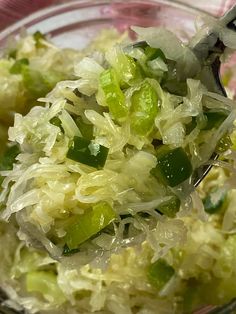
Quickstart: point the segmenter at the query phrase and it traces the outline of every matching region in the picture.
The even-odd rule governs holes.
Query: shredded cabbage
[[[15,61],[12,57],[0,60],[1,78],[10,88],[0,92],[0,104],[6,100],[7,108],[1,105],[1,132],[5,134],[10,111],[17,111],[14,117],[14,125],[8,129],[9,143],[19,145],[20,153],[8,169],[1,168],[2,185],[0,197],[0,239],[6,249],[0,251],[0,284],[10,299],[4,303],[14,307],[19,306],[31,313],[82,313],[149,314],[190,313],[203,304],[222,304],[235,296],[236,262],[236,246],[235,131],[231,133],[234,128],[235,114],[235,101],[215,93],[207,88],[199,78],[201,64],[190,48],[193,43],[185,45],[172,33],[162,28],[148,28],[132,27],[147,44],[142,47],[124,48],[125,44],[119,44],[126,38],[111,31],[105,32],[83,51],[60,50],[42,37],[26,36],[16,44],[16,60],[27,58],[30,63],[21,65],[22,73],[11,75],[10,70]],[[160,260],[172,271],[162,277],[162,286],[152,284],[159,278],[149,278],[148,269]],[[216,165],[195,191],[192,180],[195,171],[200,167],[212,163]],[[234,36],[221,25],[218,31],[223,42],[231,48],[235,48],[233,44]],[[214,151],[221,155],[218,162],[211,161]],[[170,177],[169,167],[178,179]],[[26,89],[26,80],[30,87]],[[120,114],[125,107],[125,114]]]

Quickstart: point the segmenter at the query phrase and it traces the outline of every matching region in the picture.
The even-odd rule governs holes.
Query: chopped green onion
[[[226,193],[225,189],[219,188],[215,188],[204,198],[203,203],[205,211],[209,214],[214,214],[220,211],[223,207],[227,198],[227,191]]]
[[[175,272],[174,268],[167,263],[164,259],[159,259],[154,263],[149,266],[148,272],[147,274],[148,280],[152,286],[153,286],[159,290],[160,290],[165,286],[175,273]]]
[[[103,229],[113,221],[116,217],[116,215],[112,208],[108,203],[104,202],[100,202],[93,206],[91,210],[86,211],[83,215],[79,215],[75,220],[74,224],[69,226],[66,230],[67,233],[64,240],[67,246],[70,250],[77,249],[79,245],[89,239]]]
[[[213,128],[218,128],[227,117],[228,115],[226,113],[222,112],[214,112],[208,111],[210,112],[205,112],[204,114],[207,118],[207,123],[203,130],[211,130]]]
[[[180,205],[181,204],[180,200],[177,196],[173,195],[169,200],[165,202],[160,204],[157,209],[159,211],[163,214],[167,216],[172,218],[175,217],[176,213],[179,211]]]
[[[111,68],[101,73],[99,82],[105,97],[105,100],[108,107],[114,118],[119,120],[124,118],[127,117],[128,113],[128,106],[125,101],[125,97],[123,93],[120,88],[119,82],[114,69]]]
[[[131,127],[133,131],[142,136],[147,135],[152,129],[154,125],[154,121],[156,116],[158,112],[158,96],[155,90],[151,85],[151,84],[146,81],[142,85],[140,89],[133,94],[131,101]]]
[[[22,72],[23,67],[27,66],[28,64],[29,66],[29,60],[27,58],[24,58],[16,60],[14,64],[12,66],[9,71],[10,71],[11,74],[21,74]]]
[[[67,153],[68,158],[95,168],[100,169],[104,166],[107,158],[109,149],[106,147],[93,142],[87,139],[81,137],[75,136],[71,144]]]
[[[156,167],[151,170],[152,174],[163,182],[163,183],[173,187],[181,183],[190,177],[192,173],[192,166],[190,161],[188,157],[183,148],[179,147],[174,149],[170,149],[164,146],[157,151],[157,163]]]
[[[82,117],[78,116],[80,117],[76,118],[76,124],[78,127],[83,137],[89,140],[92,140],[94,136],[93,135],[93,125],[88,123],[85,123],[82,118]]]
[[[28,292],[37,292],[41,294],[47,298],[51,301],[57,302],[62,303],[65,301],[65,297],[63,293],[60,289],[57,282],[57,276],[55,273],[47,271],[33,271],[26,274],[26,288]]]

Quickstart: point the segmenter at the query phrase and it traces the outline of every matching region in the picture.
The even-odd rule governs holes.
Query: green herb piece
[[[128,114],[128,107],[125,101],[125,97],[122,91],[121,91],[117,76],[114,69],[111,68],[101,73],[99,81],[103,92],[104,93],[105,101],[110,111],[115,119],[121,119],[125,118]]]
[[[165,286],[175,273],[175,272],[174,268],[167,263],[164,259],[159,259],[154,263],[150,265],[147,274],[148,280],[152,286],[160,290]]]
[[[15,61],[15,62],[12,66],[9,71],[12,74],[21,74],[23,69],[23,67],[30,65],[29,64],[29,60],[26,58],[21,58],[23,59],[19,59]]]
[[[81,137],[75,136],[71,144],[67,153],[68,158],[73,160],[87,165],[98,169],[102,169],[105,164],[108,154],[109,149],[107,147],[103,146]]]
[[[228,115],[226,113],[222,112],[214,112],[208,111],[210,112],[205,112],[204,114],[207,118],[207,123],[203,130],[210,130],[214,128],[218,128],[227,117]]]
[[[175,217],[177,212],[179,211],[180,205],[181,204],[180,200],[177,196],[173,195],[169,200],[159,205],[157,209],[159,211],[163,214],[169,217],[173,218]]]
[[[147,135],[152,129],[154,125],[154,121],[156,116],[158,112],[158,96],[154,88],[147,81],[142,84],[140,89],[134,93],[131,99],[131,127],[134,132],[142,136]]]
[[[203,199],[203,203],[205,211],[209,214],[214,214],[220,211],[223,207],[227,198],[227,191],[226,193],[225,189],[219,188],[215,188]]]
[[[86,211],[83,215],[76,216],[75,222],[66,229],[65,243],[70,250],[77,249],[79,245],[89,239],[110,224],[116,217],[116,215],[112,208],[108,203],[104,202],[100,202],[93,206],[91,210]]]
[[[151,170],[151,173],[165,184],[173,187],[181,183],[190,177],[193,171],[191,163],[188,157],[183,148],[179,147],[174,149],[170,149],[164,146],[157,151],[157,163],[156,167]]]
[[[89,140],[92,140],[94,136],[93,135],[93,125],[88,123],[85,123],[82,118],[83,117],[78,117],[75,122],[79,129],[83,137]]]

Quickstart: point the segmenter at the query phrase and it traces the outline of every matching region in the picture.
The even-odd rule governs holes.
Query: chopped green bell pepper
[[[172,218],[175,217],[176,213],[179,211],[180,205],[181,204],[180,200],[177,196],[173,195],[169,200],[165,202],[160,204],[157,209],[159,211],[163,214],[167,216]]]
[[[214,214],[220,211],[223,207],[227,198],[227,193],[224,189],[220,188],[215,188],[203,199],[203,203],[205,211],[209,214]]]
[[[210,112],[205,112],[204,114],[207,118],[207,123],[203,130],[210,130],[214,128],[218,128],[227,117],[228,115],[224,112],[216,112],[208,111]]]
[[[100,169],[104,166],[107,158],[109,149],[106,147],[93,142],[87,139],[81,137],[75,136],[71,144],[67,153],[67,158],[71,159],[78,162],[82,163],[95,168]]]
[[[184,181],[190,177],[193,171],[191,163],[186,153],[183,148],[179,147],[174,149],[170,149],[166,146],[162,146],[157,152],[157,163],[156,167],[151,170],[151,174],[152,174],[157,178],[163,182],[163,183],[172,187],[176,186]]]
[[[89,140],[92,140],[94,136],[93,135],[93,125],[88,123],[85,123],[82,118],[82,117],[79,116],[75,121],[83,137]]]
[[[175,273],[175,272],[174,268],[167,263],[164,259],[161,258],[149,266],[147,274],[148,280],[151,285],[159,290],[160,290],[165,286]]]
[[[91,209],[87,211],[82,215],[77,216],[74,223],[66,229],[66,235],[64,239],[67,246],[70,250],[77,249],[79,245],[89,239],[103,229],[113,221],[116,217],[116,215],[112,208],[108,203],[104,202],[100,202],[95,205]]]
[[[12,66],[9,71],[10,71],[11,74],[21,74],[24,66],[25,66],[29,65],[29,60],[27,58],[24,58],[16,60],[14,64]]]

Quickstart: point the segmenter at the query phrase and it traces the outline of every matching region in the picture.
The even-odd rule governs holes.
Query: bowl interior
[[[61,47],[68,47],[78,49],[84,48],[101,29],[114,27],[121,32],[128,31],[131,33],[130,26],[135,25],[146,27],[153,26],[163,26],[174,32],[183,39],[194,34],[195,30],[195,18],[203,12],[196,9],[171,1],[160,0],[154,1],[128,1],[130,0],[122,1],[92,1],[75,1],[42,10],[32,15],[9,27],[0,34],[0,48],[6,47],[9,37],[15,37],[19,35],[22,29],[26,29],[30,34],[38,30],[45,34],[49,34],[55,44]]]

